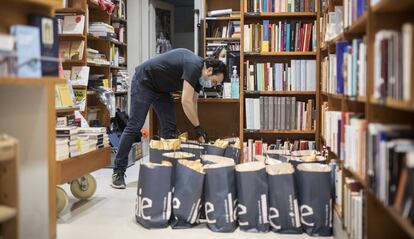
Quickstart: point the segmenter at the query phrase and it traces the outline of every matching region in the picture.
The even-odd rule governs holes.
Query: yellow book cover
[[[83,41],[73,41],[71,45],[70,55],[70,59],[73,60],[81,60],[83,59],[84,47],[85,42]]]
[[[56,86],[58,87],[57,88],[59,93],[61,105],[61,107],[68,107],[73,106],[73,100],[71,95],[70,90],[67,84],[60,84]]]
[[[262,53],[267,52],[269,52],[269,41],[262,41],[261,48],[262,46],[261,51]]]

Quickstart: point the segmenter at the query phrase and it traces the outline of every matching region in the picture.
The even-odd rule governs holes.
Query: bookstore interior
[[[397,239],[414,238],[414,0],[0,0],[0,239],[99,238],[280,238]]]

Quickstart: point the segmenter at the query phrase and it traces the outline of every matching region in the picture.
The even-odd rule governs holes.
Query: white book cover
[[[366,94],[366,45],[363,41],[363,43],[361,43],[359,49],[358,64],[358,95],[361,96],[365,96]]]
[[[268,90],[270,91],[274,90],[273,81],[274,83],[273,76],[273,66],[272,68],[271,63],[268,63],[269,69],[269,76],[268,80],[269,78]]]
[[[86,66],[76,66],[72,67],[72,72],[71,76],[72,84],[73,85],[87,86],[88,84],[90,68]]]
[[[63,34],[82,34],[84,33],[85,23],[85,16],[83,15],[77,15],[75,16],[64,16],[63,30]]]
[[[403,63],[403,100],[408,101],[412,100],[411,99],[411,95],[410,91],[411,87],[411,82],[412,76],[411,74],[412,70],[411,70],[413,65],[412,60],[413,36],[414,31],[413,30],[413,24],[411,23],[405,23],[402,27],[402,41],[403,57],[402,55]]]
[[[260,130],[261,113],[260,110],[260,99],[256,98],[257,99],[253,99],[254,107],[254,114],[253,114],[255,126],[254,125],[254,129],[259,130]]]
[[[299,86],[300,84],[300,89],[301,91],[305,91],[306,89],[306,81],[307,77],[306,72],[306,64],[305,60],[301,60],[300,63],[300,73],[301,71],[300,81]]]

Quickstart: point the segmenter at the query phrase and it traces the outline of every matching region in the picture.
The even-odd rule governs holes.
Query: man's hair
[[[218,59],[217,59],[210,57],[206,59],[205,60],[206,68],[212,67],[213,69],[213,73],[211,74],[216,75],[222,73],[223,73],[224,76],[226,76],[226,72],[227,70],[226,66],[223,62]]]

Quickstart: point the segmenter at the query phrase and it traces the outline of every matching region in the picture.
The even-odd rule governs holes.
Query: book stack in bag
[[[347,232],[350,238],[357,239],[363,239],[363,216],[364,212],[363,203],[363,194],[364,194],[362,185],[351,178],[346,177],[345,180],[343,192],[344,192],[344,225]]]
[[[374,52],[374,88],[373,97],[376,99],[390,98],[398,100],[411,101],[412,67],[413,29],[413,23],[404,23],[401,32],[396,30],[382,30],[376,33],[375,37]]]
[[[246,114],[246,129],[249,130],[313,130],[315,123],[314,124],[315,117],[314,100],[310,99],[306,102],[297,101],[295,97],[272,97],[262,96],[259,98],[245,98]]]
[[[368,137],[369,152],[368,150],[368,159],[369,187],[383,203],[392,207],[405,218],[414,223],[414,207],[412,204],[414,181],[414,132],[409,125],[396,125],[388,124],[372,123],[368,125],[369,132]]]
[[[344,166],[362,177],[365,177],[365,165],[364,161],[366,149],[366,141],[367,121],[364,119],[362,114],[349,112],[333,111],[328,110],[327,102],[324,102],[322,106],[322,125],[321,134],[325,140],[325,145],[342,160],[344,161]]]
[[[301,52],[316,51],[316,22],[306,22],[290,20],[280,21],[275,21],[263,20],[262,24],[259,23],[244,25],[244,52],[249,53],[285,52]]]
[[[245,162],[249,162],[254,161],[255,157],[259,155],[262,156],[266,155],[269,149],[276,150],[286,150],[286,152],[302,150],[316,150],[316,142],[307,140],[295,140],[292,142],[288,141],[284,141],[280,139],[277,139],[274,144],[269,145],[269,144],[260,140],[249,139],[243,143],[244,156]]]
[[[367,55],[367,47],[365,39],[353,39],[352,42],[340,41],[336,43],[336,54],[330,54],[323,59],[321,65],[321,73],[322,91],[329,93],[346,95],[351,97],[360,96],[366,96],[367,68],[366,53]]]
[[[291,60],[290,63],[256,63],[252,64],[248,59],[244,64],[245,74],[245,86],[247,91],[316,91],[316,60]]]
[[[315,3],[318,0],[247,0],[245,8],[249,12],[255,13],[268,12],[273,12],[277,13],[286,12],[316,12],[316,7]]]

